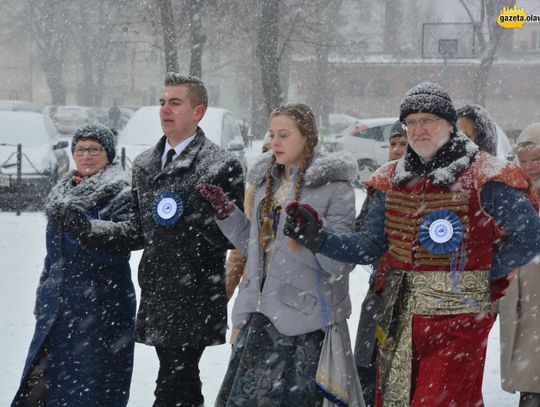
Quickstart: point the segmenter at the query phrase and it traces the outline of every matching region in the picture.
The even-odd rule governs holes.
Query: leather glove
[[[296,202],[291,202],[286,209],[287,216],[283,231],[286,236],[296,240],[315,254],[319,252],[326,238],[326,236],[322,228],[322,222],[318,213],[309,205]]]
[[[208,201],[215,211],[217,218],[221,220],[226,218],[234,211],[235,207],[234,203],[229,200],[225,194],[222,188],[216,185],[215,185],[205,183],[195,186],[195,189]]]
[[[63,209],[63,215],[62,219],[61,224],[62,229],[67,232],[70,233],[79,238],[83,238],[89,234],[91,230],[91,222],[84,212],[81,208],[75,206],[65,205]]]

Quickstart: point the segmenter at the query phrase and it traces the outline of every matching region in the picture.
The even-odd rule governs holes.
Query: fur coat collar
[[[118,162],[109,165],[97,174],[90,176],[81,178],[81,182],[77,184],[73,181],[77,171],[71,171],[56,184],[51,191],[48,197],[46,207],[46,213],[49,218],[53,217],[57,210],[60,204],[68,204],[79,207],[86,211],[95,207],[106,203],[118,195],[126,188],[130,188],[131,182],[129,177]]]

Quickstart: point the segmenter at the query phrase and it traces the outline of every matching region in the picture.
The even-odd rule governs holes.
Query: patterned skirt
[[[215,403],[215,407],[231,407],[241,406],[245,407],[272,406],[317,407],[322,406],[323,398],[315,384],[315,377],[325,333],[321,330],[297,336],[287,336],[280,334],[267,317],[259,313],[254,313],[247,324],[241,329],[233,349],[226,374]]]

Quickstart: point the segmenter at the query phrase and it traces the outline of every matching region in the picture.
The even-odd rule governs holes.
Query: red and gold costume
[[[490,272],[493,259],[495,243],[502,235],[494,220],[480,206],[480,190],[487,181],[497,181],[526,192],[530,192],[530,181],[518,167],[504,164],[485,153],[480,152],[466,169],[460,173],[449,188],[440,187],[427,177],[416,178],[402,186],[395,182],[397,161],[391,162],[375,173],[367,185],[371,191],[382,191],[385,195],[385,230],[388,240],[388,249],[382,259],[377,282],[384,285],[382,318],[377,329],[377,336],[380,341],[378,406],[482,406],[481,388],[488,335],[494,320],[490,310]],[[447,254],[435,254],[426,249],[419,240],[418,230],[425,216],[442,208],[457,215],[463,226],[464,235],[459,249]],[[531,200],[536,204],[536,198],[531,196]],[[458,264],[460,269],[451,271]]]

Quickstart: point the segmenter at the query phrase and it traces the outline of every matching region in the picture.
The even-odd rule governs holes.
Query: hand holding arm
[[[326,236],[322,228],[322,222],[318,213],[310,205],[293,202],[287,206],[286,210],[287,216],[283,231],[286,236],[296,240],[315,254],[319,252],[325,240]]]
[[[78,207],[69,205],[62,205],[61,212],[61,218],[59,224],[63,230],[74,235],[79,238],[83,238],[89,234],[91,230],[91,224],[90,220],[86,215],[82,209]]]

